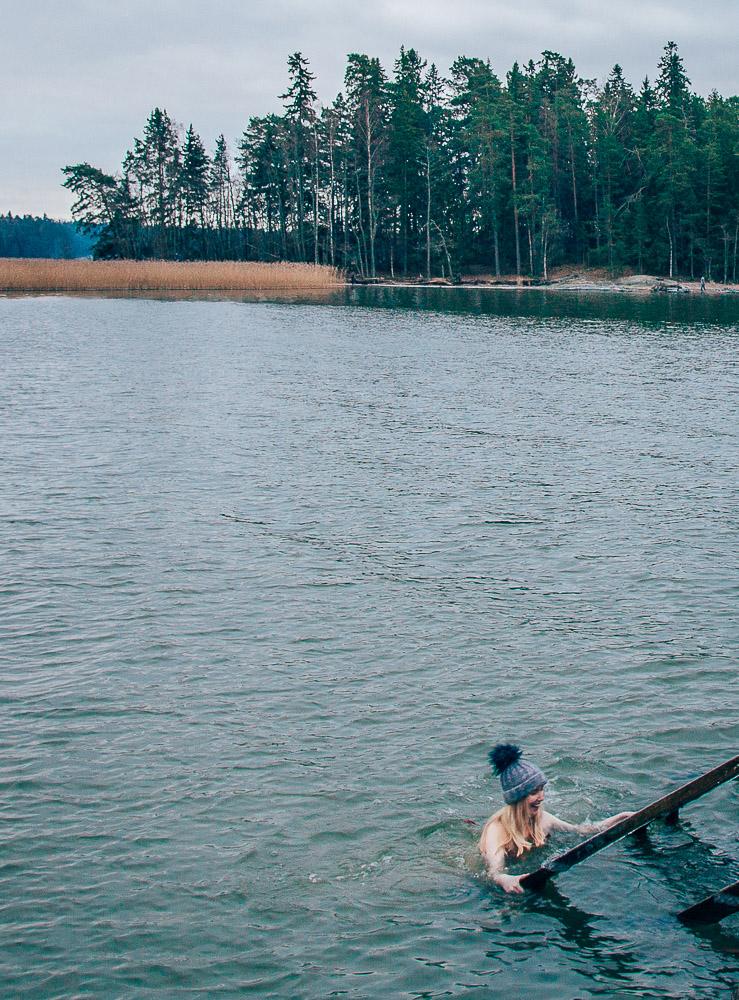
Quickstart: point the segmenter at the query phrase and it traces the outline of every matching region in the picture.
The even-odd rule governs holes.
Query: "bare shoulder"
[[[479,843],[480,851],[484,854],[493,854],[503,847],[505,837],[502,825],[498,817],[494,815],[485,823],[481,834]]]

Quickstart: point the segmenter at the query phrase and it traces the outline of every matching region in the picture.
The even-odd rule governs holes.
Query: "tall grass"
[[[136,261],[129,260],[109,261],[0,258],[0,291],[132,291],[177,290],[185,291],[208,290],[291,290],[326,288],[344,281],[342,271],[328,266],[286,262],[268,263],[219,261],[208,262]]]

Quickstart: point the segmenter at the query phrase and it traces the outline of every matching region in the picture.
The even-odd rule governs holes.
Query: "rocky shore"
[[[495,276],[487,274],[470,275],[463,273],[453,280],[442,277],[427,279],[420,275],[416,278],[392,278],[384,276],[372,279],[349,274],[348,281],[352,284],[369,284],[408,287],[486,287],[515,290],[526,289],[557,290],[573,292],[599,292],[645,294],[702,294],[714,296],[739,294],[739,283],[725,284],[707,280],[702,290],[700,279],[674,279],[646,274],[634,274],[611,278],[604,270],[578,270],[562,270],[555,272],[546,279],[541,278],[519,277],[513,275]]]

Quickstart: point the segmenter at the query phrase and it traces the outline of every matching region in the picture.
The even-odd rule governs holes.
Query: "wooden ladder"
[[[547,862],[537,870],[521,878],[520,884],[528,889],[539,890],[551,879],[624,837],[644,830],[653,820],[662,819],[669,823],[677,823],[679,808],[739,775],[739,754],[729,760],[648,805],[612,827],[597,834]],[[686,921],[713,922],[739,909],[739,883],[735,883],[680,913],[679,917]]]

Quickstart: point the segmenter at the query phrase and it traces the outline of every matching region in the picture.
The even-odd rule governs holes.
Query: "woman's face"
[[[536,816],[541,810],[544,799],[544,786],[542,786],[527,796],[525,801],[527,805],[529,812],[532,816]]]

